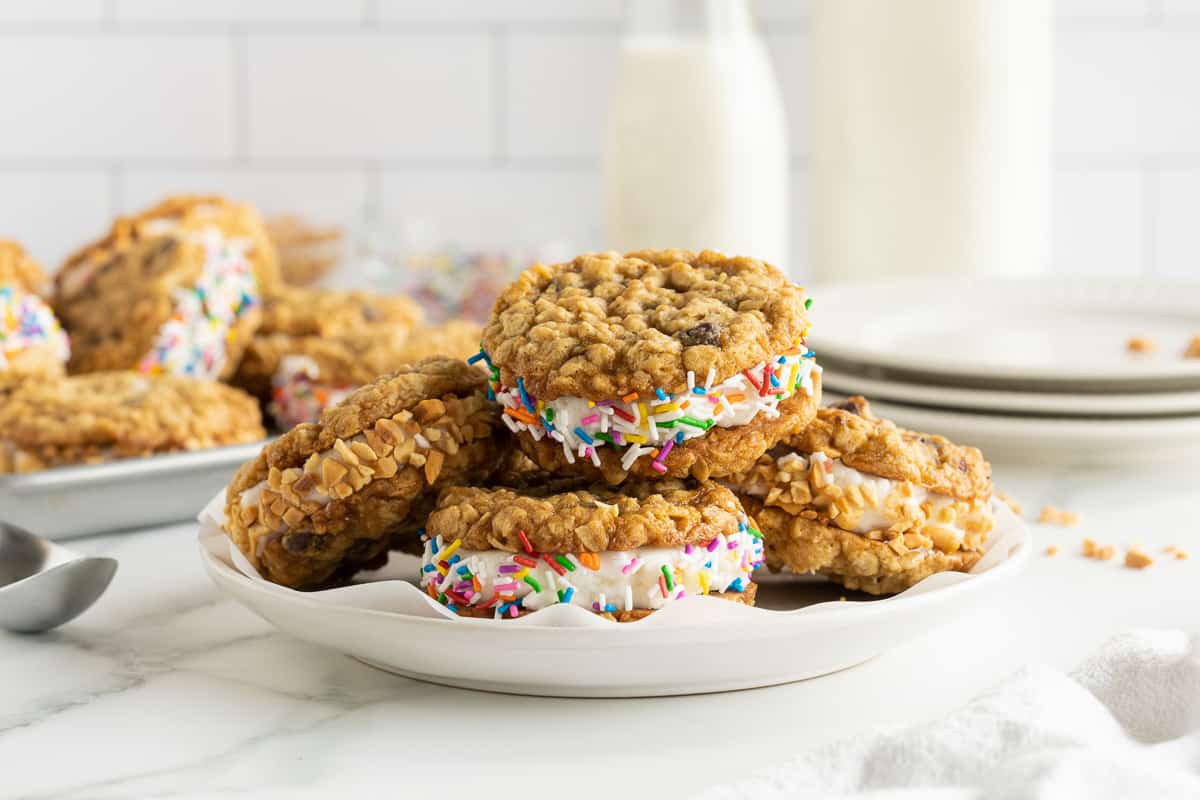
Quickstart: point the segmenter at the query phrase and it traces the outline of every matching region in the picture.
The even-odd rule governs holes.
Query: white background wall
[[[51,267],[74,245],[99,233],[113,214],[138,208],[171,191],[217,190],[257,202],[268,211],[296,210],[343,224],[428,216],[464,244],[531,244],[563,237],[580,249],[603,245],[600,143],[620,24],[619,0],[0,0],[0,234],[18,237]],[[1057,0],[1056,68],[1055,259],[1059,271],[1200,276],[1200,0]],[[803,275],[807,134],[805,99],[807,20],[804,0],[759,0],[759,9],[790,113],[798,274]]]

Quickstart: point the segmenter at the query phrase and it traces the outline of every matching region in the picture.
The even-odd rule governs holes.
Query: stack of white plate
[[[1200,334],[1200,285],[1074,279],[1003,281],[912,278],[903,280],[812,288],[814,330],[809,340],[823,369],[827,396],[866,395],[877,414],[894,419],[898,424],[981,447],[992,460],[1032,463],[1108,465],[1170,461],[1200,463],[1200,358],[1183,357],[1190,340]],[[1132,353],[1126,343],[1136,336],[1158,345],[1153,353]]]

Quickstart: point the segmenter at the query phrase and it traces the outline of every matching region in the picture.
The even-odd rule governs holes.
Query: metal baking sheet
[[[230,480],[236,468],[256,455],[266,441],[201,451],[169,454],[91,465],[64,467],[33,473],[0,476],[0,519],[16,524],[42,536],[59,540],[101,533],[124,531],[194,519],[206,502]]]

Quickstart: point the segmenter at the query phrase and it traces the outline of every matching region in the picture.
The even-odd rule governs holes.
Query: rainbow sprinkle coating
[[[468,362],[484,361],[490,372],[488,396],[503,406],[503,421],[514,433],[524,431],[538,441],[547,436],[561,444],[568,463],[584,457],[601,466],[597,450],[602,447],[622,448],[621,467],[628,471],[638,458],[651,457],[651,467],[660,474],[667,472],[665,461],[674,447],[702,435],[713,427],[734,427],[748,423],[760,413],[772,418],[779,416],[778,404],[798,391],[813,393],[814,354],[800,336],[790,350],[718,383],[712,369],[701,383],[692,371],[687,372],[687,386],[674,394],[659,388],[645,397],[634,393],[615,399],[597,401],[565,396],[545,403],[529,394],[521,377],[516,387],[502,386],[499,372],[483,349]]]
[[[335,386],[318,382],[320,375],[319,366],[308,356],[286,356],[272,379],[273,387],[269,410],[278,425],[285,428],[290,428],[305,422],[316,422],[325,408],[337,404],[357,388],[353,386]]]
[[[211,229],[200,236],[207,253],[202,273],[195,286],[174,291],[174,314],[159,330],[151,349],[138,365],[138,370],[147,374],[171,374],[217,379],[227,363],[227,345],[237,337],[236,322],[260,303],[257,281],[247,257],[250,242],[240,239],[224,239],[218,230]]]
[[[743,518],[734,534],[716,536],[705,545],[691,545],[681,548],[649,547],[634,550],[571,554],[539,554],[527,545],[521,554],[499,550],[463,551],[459,539],[447,543],[443,537],[425,537],[420,582],[430,597],[456,612],[461,608],[491,609],[497,619],[558,604],[576,605],[600,613],[660,608],[687,596],[746,590],[754,570],[764,563],[762,535]]]
[[[70,352],[68,337],[51,309],[40,297],[10,285],[1,285],[0,290],[0,370],[9,369],[12,360],[20,353],[35,348],[49,348],[57,359],[64,362],[68,360]]]

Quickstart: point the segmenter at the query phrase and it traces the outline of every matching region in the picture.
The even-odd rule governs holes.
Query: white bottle
[[[764,259],[785,269],[789,261],[789,163],[785,115],[764,42],[753,30],[746,0],[635,0],[628,6],[630,27],[621,47],[619,70],[609,116],[606,162],[607,244],[617,250],[660,248],[712,249]]]
[[[925,273],[1013,275],[1040,272],[1048,263],[1052,9],[1049,0],[815,0],[813,11],[813,166],[811,242],[814,271],[823,280],[839,280]]]

